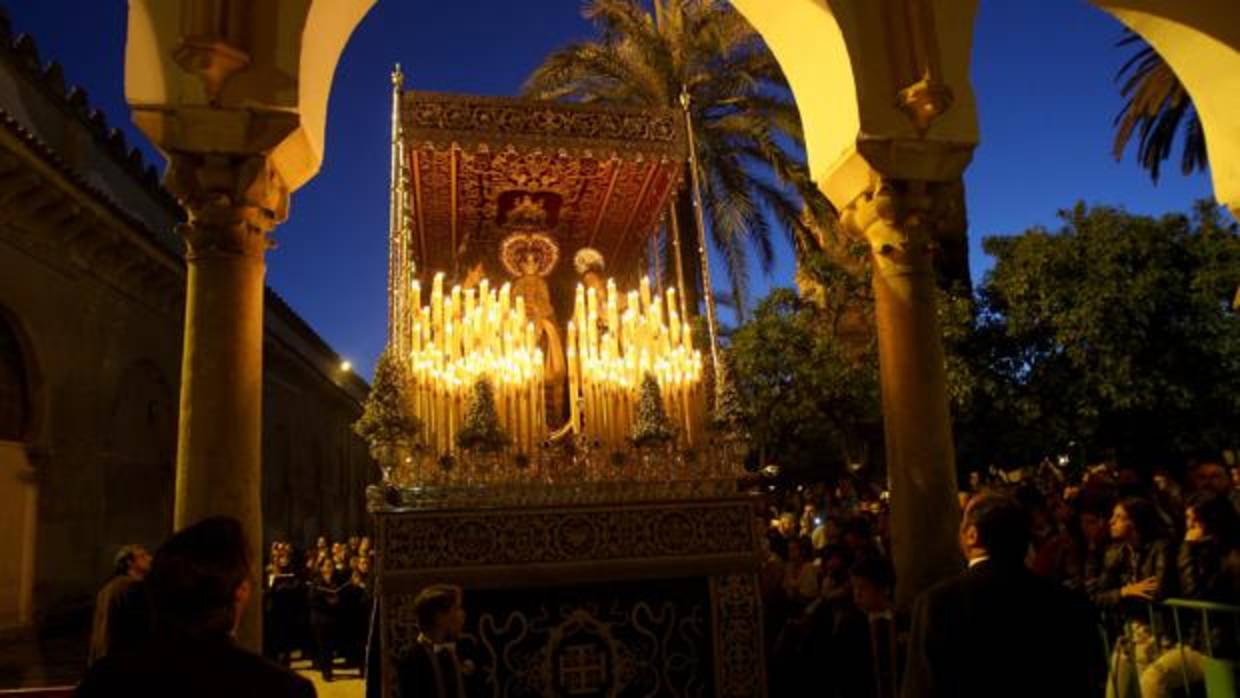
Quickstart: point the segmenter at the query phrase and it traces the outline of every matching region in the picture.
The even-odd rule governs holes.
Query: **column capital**
[[[871,187],[855,198],[840,213],[840,224],[848,234],[865,241],[872,250],[876,271],[884,275],[922,273],[932,273],[931,262],[942,238],[949,232],[963,230],[966,225],[963,201],[963,187],[960,181],[939,182],[878,178]]]
[[[261,258],[271,245],[270,231],[287,217],[290,190],[265,155],[233,155],[186,153],[172,153],[165,183],[186,208],[190,220],[178,229],[188,244],[187,259],[191,260],[209,255],[237,255]]]

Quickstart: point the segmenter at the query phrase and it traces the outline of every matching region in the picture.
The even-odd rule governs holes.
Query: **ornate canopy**
[[[571,260],[578,250],[588,247],[603,253],[608,274],[622,279],[635,271],[648,235],[656,228],[679,181],[686,154],[682,116],[675,110],[640,110],[403,90],[399,98],[399,124],[406,175],[404,217],[411,257],[421,278],[440,270],[461,282],[481,263],[483,272],[495,279],[504,275],[501,253],[505,239],[514,234],[544,233],[558,246],[559,260]],[[571,265],[562,263],[552,273],[552,285],[557,277],[572,274]]]

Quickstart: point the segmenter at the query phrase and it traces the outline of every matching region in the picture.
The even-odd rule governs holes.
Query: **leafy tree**
[[[983,248],[997,260],[979,292],[982,314],[974,343],[979,399],[987,413],[1008,425],[1001,432],[1021,437],[988,445],[1000,457],[1034,460],[1075,440],[1096,455],[1111,448],[1120,460],[1136,465],[1169,465],[1191,455],[1234,445],[1240,417],[1240,318],[1229,311],[1233,291],[1240,282],[1240,237],[1234,224],[1225,223],[1214,205],[1202,202],[1191,215],[1138,216],[1110,207],[1088,208],[1082,204],[1060,214],[1064,224],[1055,232],[1036,227],[1017,236],[987,238]]]
[[[751,319],[734,333],[729,351],[736,389],[746,404],[745,413],[753,445],[763,453],[766,462],[776,462],[786,471],[818,471],[836,469],[857,458],[862,444],[873,438],[875,425],[879,423],[879,396],[877,364],[872,345],[859,353],[823,330],[825,319],[821,309],[789,289],[777,289],[758,304]]]
[[[879,399],[877,339],[869,247],[863,242],[840,237],[826,238],[818,249],[804,250],[798,258],[797,283],[800,291],[799,306],[790,315],[775,314],[783,323],[795,315],[799,330],[815,332],[812,341],[820,344],[816,358],[777,343],[767,348],[763,360],[763,371],[794,364],[808,371],[823,371],[828,381],[842,380],[822,394],[835,404],[851,404],[856,408],[851,414],[833,418],[834,424],[815,435],[820,446],[805,450],[809,459],[801,467],[835,467],[842,455],[850,462],[870,463],[882,469],[883,428]],[[968,353],[972,350],[974,307],[965,282],[938,291],[938,315],[944,343],[949,395],[958,419],[972,407],[976,371]],[[769,440],[776,442],[798,439],[780,431],[785,428],[805,428],[794,420],[770,424]],[[746,413],[762,414],[764,403],[751,404],[753,393],[744,394]],[[843,389],[843,400],[830,389]],[[772,315],[768,312],[763,319],[770,324]]]
[[[774,262],[772,219],[801,247],[811,235],[803,214],[807,207],[814,219],[827,220],[832,215],[829,203],[810,179],[803,157],[803,138],[799,115],[786,80],[775,59],[751,25],[724,0],[653,0],[654,17],[639,0],[588,0],[582,13],[598,27],[598,39],[572,44],[554,52],[530,76],[524,89],[531,97],[643,107],[679,108],[682,89],[688,93],[704,197],[704,215],[713,244],[724,256],[733,297],[742,317],[746,307],[750,254],[756,253],[763,269],[769,272]],[[691,197],[684,190],[677,200],[676,214],[684,251],[697,250]],[[701,283],[696,265],[686,260],[686,300],[695,308]]]
[[[379,463],[386,474],[390,472],[397,449],[415,445],[421,428],[420,420],[408,410],[405,376],[393,352],[388,348],[379,357],[372,386],[365,402],[362,415],[353,425],[354,431],[368,443],[371,454]]]
[[[1209,166],[1203,128],[1191,98],[1174,72],[1162,57],[1136,33],[1127,32],[1119,42],[1119,46],[1133,46],[1137,49],[1121,68],[1116,77],[1121,84],[1121,94],[1127,101],[1115,120],[1116,131],[1112,149],[1115,160],[1120,160],[1134,134],[1138,137],[1137,158],[1141,167],[1147,170],[1154,181],[1158,179],[1162,162],[1169,159],[1177,134],[1183,137],[1180,166],[1183,175],[1205,170]]]

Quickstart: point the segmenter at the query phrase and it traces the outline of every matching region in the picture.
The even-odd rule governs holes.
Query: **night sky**
[[[325,162],[319,176],[293,195],[290,220],[276,230],[277,249],[268,254],[268,283],[367,376],[385,338],[390,98],[389,73],[394,62],[403,64],[409,88],[511,96],[542,57],[564,43],[590,36],[591,27],[580,18],[578,0],[455,0],[380,0],[352,37],[340,62],[331,98]],[[982,236],[1019,232],[1034,224],[1054,225],[1056,212],[1079,200],[1120,205],[1136,213],[1185,211],[1193,200],[1211,194],[1208,176],[1179,176],[1177,154],[1156,187],[1130,158],[1119,164],[1110,157],[1111,121],[1121,105],[1112,77],[1128,54],[1113,45],[1122,33],[1119,23],[1080,0],[982,0],[976,27],[973,70],[983,140],[966,175],[973,273],[978,280],[990,264],[979,249]],[[155,157],[128,119],[122,84],[126,3],[121,0],[0,0],[9,12],[15,31],[34,34],[42,59],[62,62],[67,81],[85,87],[95,105]],[[771,286],[791,284],[793,261],[785,245],[772,278],[754,274],[755,298]]]

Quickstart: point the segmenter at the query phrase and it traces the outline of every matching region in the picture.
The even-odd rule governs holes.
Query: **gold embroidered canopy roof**
[[[480,264],[490,277],[502,276],[501,243],[515,231],[536,231],[549,237],[559,247],[560,259],[570,259],[583,247],[595,248],[605,257],[608,274],[621,278],[634,273],[649,234],[658,226],[679,181],[686,154],[683,125],[679,111],[626,109],[528,100],[407,91],[400,94],[399,117],[406,172],[405,224],[411,256],[422,279],[440,270],[459,281]],[[556,271],[570,273],[569,264]]]

